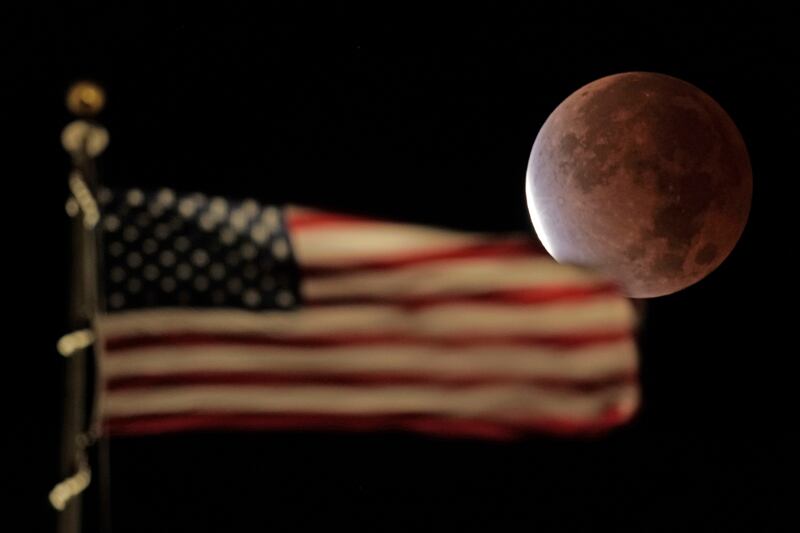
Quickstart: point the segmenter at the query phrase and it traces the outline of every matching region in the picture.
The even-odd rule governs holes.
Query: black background
[[[6,109],[26,115],[15,136],[31,147],[30,155],[7,154],[23,161],[24,171],[8,183],[5,211],[20,225],[10,226],[7,255],[33,277],[9,289],[22,291],[16,328],[34,333],[17,338],[23,364],[22,422],[7,441],[22,446],[8,458],[22,469],[3,481],[11,501],[25,504],[24,530],[51,530],[56,522],[45,496],[57,477],[62,362],[52,346],[66,325],[69,243],[64,207],[67,161],[59,145],[60,128],[70,119],[63,106],[64,89],[75,79],[90,77],[106,86],[110,100],[101,120],[111,131],[112,143],[104,158],[104,181],[116,185],[163,186],[319,206],[344,211],[475,230],[530,230],[523,194],[525,167],[537,130],[554,107],[575,89],[603,75],[630,70],[660,71],[686,80],[710,93],[737,122],[750,151],[754,175],[753,207],[745,234],[728,260],[707,279],[683,292],[649,302],[641,338],[644,405],[635,423],[598,440],[533,439],[513,444],[439,440],[399,434],[353,435],[287,433],[182,435],[119,440],[111,445],[114,531],[243,531],[274,526],[427,527],[437,522],[456,527],[580,530],[768,529],[784,515],[790,480],[788,454],[796,417],[791,405],[794,268],[794,193],[797,109],[795,74],[798,56],[788,12],[729,3],[683,10],[669,6],[584,6],[383,11],[301,5],[242,10],[223,4],[203,8],[111,9],[65,6],[20,16],[2,36],[8,86],[31,99],[7,99]],[[97,509],[90,497],[86,530],[97,527]]]

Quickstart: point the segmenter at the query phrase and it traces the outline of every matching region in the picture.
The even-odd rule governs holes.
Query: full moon
[[[545,248],[557,261],[590,267],[614,277],[630,297],[645,298],[670,294],[698,282],[720,265],[733,249],[746,224],[752,198],[752,174],[745,144],[733,121],[711,97],[687,82],[663,74],[632,72],[603,77],[575,91],[554,110],[538,133],[530,156],[526,179],[527,202],[534,229]]]

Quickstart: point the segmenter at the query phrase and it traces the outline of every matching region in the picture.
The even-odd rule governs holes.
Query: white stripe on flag
[[[105,398],[105,415],[111,417],[136,416],[201,412],[205,411],[220,412],[289,414],[308,413],[349,415],[423,413],[461,417],[490,417],[496,420],[515,420],[540,417],[563,417],[574,421],[594,419],[611,408],[633,412],[638,401],[638,387],[627,384],[578,395],[573,393],[547,389],[531,385],[512,385],[486,386],[457,389],[417,386],[366,387],[354,386],[251,386],[247,385],[178,387],[143,390],[113,391]]]
[[[302,309],[295,311],[251,312],[235,310],[187,310],[174,308],[155,311],[130,311],[98,316],[96,324],[104,337],[141,334],[161,334],[171,332],[237,333],[268,334],[287,338],[296,335],[336,335],[373,333],[405,335],[409,338],[433,336],[451,337],[461,335],[550,335],[631,329],[636,318],[631,303],[617,296],[593,298],[589,301],[551,303],[513,306],[487,303],[455,303],[414,310],[408,310],[392,305],[347,305]]]
[[[425,346],[355,346],[328,348],[300,348],[222,345],[158,346],[122,350],[104,360],[104,371],[107,378],[138,376],[155,376],[163,374],[187,372],[248,372],[321,373],[336,375],[358,373],[395,373],[412,372],[433,377],[465,377],[500,376],[508,379],[536,377],[569,380],[596,379],[625,372],[635,372],[638,365],[634,341],[628,339],[571,349],[567,351],[540,347],[520,347],[492,346],[453,348],[440,348]]]
[[[352,297],[365,296],[380,297],[446,295],[466,295],[497,290],[526,289],[566,286],[581,288],[594,286],[609,281],[586,270],[556,263],[551,259],[543,257],[495,257],[454,259],[394,269],[319,277],[310,277],[303,280],[302,289],[304,295],[313,300],[336,297]]]
[[[487,236],[418,226],[377,222],[365,222],[315,226],[292,231],[291,238],[294,255],[300,264],[306,266],[320,265],[331,266],[350,264],[355,261],[366,261],[386,258],[391,256],[412,253],[438,252],[487,242]]]

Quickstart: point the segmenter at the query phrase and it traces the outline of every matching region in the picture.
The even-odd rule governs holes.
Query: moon
[[[545,249],[559,262],[590,267],[614,277],[630,297],[643,298],[668,295],[696,283],[718,267],[731,252],[742,233],[748,217],[752,194],[752,173],[745,144],[734,122],[711,97],[687,82],[663,74],[632,72],[603,77],[581,88],[568,97],[549,116],[536,137],[529,160],[526,178],[527,203],[534,228]]]

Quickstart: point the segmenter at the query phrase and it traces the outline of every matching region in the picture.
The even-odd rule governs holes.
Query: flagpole
[[[99,209],[95,200],[98,186],[95,159],[105,148],[108,142],[108,132],[92,119],[103,109],[105,97],[102,89],[93,83],[79,81],[67,93],[67,107],[78,118],[66,126],[62,134],[62,144],[71,157],[72,167],[68,181],[70,193],[66,208],[72,219],[72,267],[69,318],[72,331],[59,340],[58,351],[65,359],[65,375],[63,404],[61,470],[62,481],[54,487],[49,496],[51,504],[59,511],[57,532],[62,533],[79,533],[82,527],[82,492],[88,487],[92,477],[89,459],[89,448],[97,443],[100,433],[93,416],[87,416],[88,409],[96,410],[97,386],[87,384],[87,375],[94,339],[92,321],[98,309],[97,225],[99,221]],[[107,449],[102,441],[97,449],[102,486],[107,480]],[[101,510],[100,527],[107,531],[106,488],[100,486]]]

